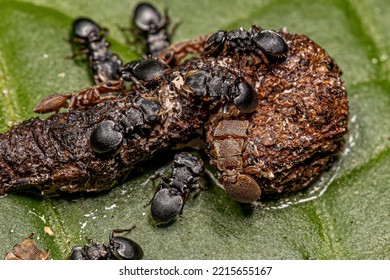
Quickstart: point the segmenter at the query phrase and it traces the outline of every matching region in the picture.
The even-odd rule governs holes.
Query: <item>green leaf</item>
[[[143,206],[152,198],[157,181],[144,184],[148,176],[165,169],[169,170],[171,154],[158,157],[156,162],[146,164],[146,172],[104,194],[66,199],[50,199],[18,194],[9,195],[0,199],[0,247],[2,254],[11,251],[12,247],[33,231],[35,239],[41,248],[50,250],[53,259],[63,259],[73,246],[86,244],[85,236],[99,242],[107,242],[110,231],[116,228],[126,228],[134,224],[138,227],[127,235],[142,245],[147,259],[388,259],[390,255],[390,193],[387,186],[390,181],[390,93],[389,75],[390,25],[390,7],[385,0],[344,0],[294,1],[288,0],[240,1],[174,1],[168,5],[161,1],[154,2],[161,11],[167,6],[173,23],[181,22],[174,39],[179,41],[219,30],[250,26],[256,24],[272,29],[287,28],[289,32],[306,34],[326,49],[343,70],[350,106],[350,130],[346,139],[347,145],[338,162],[304,193],[295,195],[288,200],[268,204],[249,215],[206,176],[200,182],[208,187],[208,191],[202,191],[196,199],[190,198],[185,207],[183,219],[165,227],[155,227],[150,215],[150,209]],[[68,39],[72,20],[79,16],[89,16],[111,31],[109,38],[115,51],[126,61],[137,58],[143,49],[141,45],[126,46],[126,37],[119,27],[129,27],[135,2],[115,1],[107,5],[107,1],[1,1],[0,21],[0,129],[3,133],[11,125],[34,116],[33,109],[36,103],[49,94],[80,90],[93,84],[85,62],[65,58],[73,52]],[[45,225],[54,231],[53,237],[44,233]]]

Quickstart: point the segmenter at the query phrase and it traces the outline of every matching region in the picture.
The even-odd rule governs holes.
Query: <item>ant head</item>
[[[226,31],[220,30],[214,34],[206,41],[203,53],[207,56],[208,55],[217,56],[223,49],[225,45],[226,35]]]
[[[271,30],[262,30],[256,26],[252,26],[252,40],[255,45],[255,49],[259,50],[268,58],[286,58],[288,51],[288,46],[286,42],[283,37],[276,32]]]
[[[96,128],[92,132],[89,139],[89,145],[92,150],[97,153],[104,153],[109,152],[117,148],[120,143],[121,145],[123,138],[123,134],[115,130],[115,125],[114,121],[110,120],[105,120],[100,122]]]
[[[165,19],[164,19],[155,7],[147,3],[140,3],[136,8],[134,14],[134,21],[137,27],[144,32],[153,33],[157,33],[160,29],[164,27],[166,23]]]
[[[138,260],[142,259],[143,255],[143,251],[139,244],[129,238],[114,236],[114,232],[129,231],[134,228],[134,227],[129,230],[122,230],[116,231],[114,230],[110,235],[109,240],[109,244],[110,242],[109,248],[114,257],[121,260]]]
[[[234,99],[234,103],[236,107],[240,112],[245,113],[251,113],[255,111],[257,107],[258,103],[258,99],[257,94],[253,88],[252,86],[245,82],[238,82],[232,89],[232,94]]]
[[[102,31],[102,30],[99,25],[90,19],[86,18],[77,18],[73,23],[73,27],[72,29],[75,37],[76,37],[90,41],[98,40]]]
[[[152,201],[151,206],[151,210],[152,216],[156,224],[164,224],[168,223],[173,220],[179,215],[180,215],[184,206],[184,193],[180,193],[177,189],[173,188],[164,188],[164,187],[157,191]]]

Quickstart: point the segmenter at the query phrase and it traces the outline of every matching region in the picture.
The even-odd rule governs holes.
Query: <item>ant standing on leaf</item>
[[[156,224],[165,224],[174,220],[177,216],[182,214],[183,209],[190,193],[195,190],[199,190],[201,188],[198,182],[200,175],[204,172],[203,161],[189,153],[178,153],[180,154],[175,154],[172,166],[173,170],[172,174],[172,178],[168,178],[164,174],[160,174],[162,181],[158,186],[152,199],[149,203],[151,206],[151,214]]]
[[[121,233],[126,231],[130,231],[136,227],[134,225],[129,229],[120,229],[112,230],[109,236],[109,245],[94,243],[96,242],[91,241],[92,245],[85,245],[84,247],[78,246],[73,247],[69,256],[67,260],[139,260],[143,258],[143,251],[140,245],[134,241],[130,239],[124,237],[118,236],[114,236],[114,233]]]
[[[144,40],[147,49],[146,54],[149,54],[155,57],[164,49],[171,45],[171,39],[178,25],[176,24],[173,28],[171,32],[168,31],[170,20],[166,9],[164,16],[153,6],[147,3],[139,3],[136,7],[134,11],[134,18],[133,16],[134,23],[139,30],[134,32],[139,34]]]
[[[85,47],[71,57],[74,57],[81,54],[87,54],[89,59],[90,67],[92,68],[94,83],[99,84],[111,80],[118,80],[120,76],[120,69],[122,65],[122,61],[117,54],[110,51],[110,43],[106,41],[106,39],[109,33],[108,29],[102,28],[96,23],[90,19],[86,18],[78,18],[73,23],[72,29],[73,37],[73,42],[77,43]]]

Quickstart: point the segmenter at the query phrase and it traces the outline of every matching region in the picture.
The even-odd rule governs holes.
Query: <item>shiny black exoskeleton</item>
[[[138,260],[142,259],[143,255],[143,251],[139,244],[132,240],[124,237],[113,236],[115,232],[116,233],[127,231],[131,231],[135,226],[133,227],[127,230],[114,230],[110,233],[109,238],[109,245],[100,244],[94,243],[90,246],[86,245],[84,247],[78,246],[73,247],[71,252],[68,258],[70,260],[114,260]]]
[[[212,107],[221,102],[226,106],[228,101],[232,101],[238,110],[243,113],[250,113],[256,110],[258,103],[258,99],[257,94],[251,85],[238,79],[233,83],[228,82],[220,77],[211,75],[207,70],[202,70],[186,77],[184,89],[197,96],[206,100],[213,100]]]
[[[151,201],[151,214],[156,224],[165,224],[175,219],[177,216],[182,214],[183,208],[187,200],[189,193],[199,188],[198,181],[200,176],[204,169],[202,160],[198,159],[193,154],[186,153],[175,154],[174,160],[172,165],[173,169],[172,178],[169,178],[162,174],[161,173],[162,181],[159,185]]]
[[[118,80],[120,76],[120,69],[122,65],[122,61],[117,54],[110,51],[110,43],[105,40],[108,35],[108,30],[100,27],[97,23],[87,18],[79,18],[74,21],[72,31],[73,29],[73,40],[77,43],[81,44],[84,48],[84,49],[74,55],[74,56],[80,53],[86,53],[88,56],[93,75],[94,83],[99,84],[111,80]]]
[[[156,57],[158,53],[170,45],[172,33],[168,33],[168,29],[170,22],[166,12],[163,17],[161,14],[155,7],[148,3],[141,3],[137,5],[134,11],[134,22],[137,27],[141,32],[141,34],[145,41],[147,48],[147,54],[151,54],[152,56]]]
[[[105,120],[100,122],[97,127],[93,131],[89,139],[89,143],[90,147],[94,152],[99,153],[105,153],[114,150],[118,145],[122,143],[123,137],[122,133],[121,133],[115,129],[115,125],[114,121],[110,120]]]
[[[287,57],[288,47],[287,43],[283,38],[283,37],[276,32],[271,30],[266,30],[254,25],[253,25],[250,32],[246,31],[242,28],[229,31],[225,31],[221,30],[214,34],[207,40],[203,53],[206,55],[216,56],[222,52],[254,52],[261,56],[263,60],[267,63],[274,59],[281,59]]]
[[[130,62],[124,65],[120,72],[121,72],[121,78],[127,81],[132,81],[140,86],[140,81],[147,82],[156,82],[162,77],[163,73],[167,66],[159,60],[152,58],[148,58]]]
[[[117,150],[118,146],[122,143],[125,135],[131,135],[131,137],[139,137],[139,135],[146,135],[151,125],[156,122],[159,116],[161,105],[157,100],[146,99],[139,96],[133,99],[132,105],[125,113],[119,114],[115,121],[111,119],[102,120],[94,129],[91,133],[89,139],[89,146],[93,152],[101,154],[111,152]]]
[[[161,105],[157,100],[146,99],[142,97],[135,97],[133,101],[133,106],[124,114],[119,117],[120,124],[123,128],[126,134],[132,134],[133,137],[137,137],[139,135],[146,135],[148,131],[149,126],[155,122],[156,122],[159,116]]]

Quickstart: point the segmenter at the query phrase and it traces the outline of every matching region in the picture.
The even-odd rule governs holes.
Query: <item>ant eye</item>
[[[107,87],[111,87],[112,86],[112,82],[107,82],[106,85]]]
[[[244,113],[250,113],[255,111],[257,107],[258,103],[257,93],[255,91],[248,83],[244,82],[239,82],[233,89],[233,93],[235,97],[234,99],[234,103],[238,110]]]

